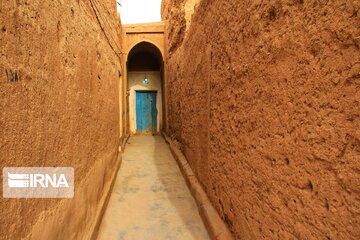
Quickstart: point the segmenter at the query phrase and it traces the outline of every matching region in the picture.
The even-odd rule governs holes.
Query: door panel
[[[136,117],[137,132],[156,132],[157,130],[157,116],[156,101],[156,97],[157,93],[155,92],[136,92]]]

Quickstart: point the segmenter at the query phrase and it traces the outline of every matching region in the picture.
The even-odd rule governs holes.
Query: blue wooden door
[[[156,97],[157,93],[155,92],[136,92],[136,110],[137,132],[156,132],[157,130],[157,116],[156,101]]]

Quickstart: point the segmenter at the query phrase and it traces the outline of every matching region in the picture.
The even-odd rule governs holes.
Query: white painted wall
[[[128,72],[128,88],[130,89],[129,104],[129,119],[130,131],[132,134],[136,133],[136,90],[142,90],[157,91],[157,109],[158,113],[157,120],[157,130],[159,133],[162,119],[162,102],[161,79],[161,75],[158,71],[156,72]],[[146,86],[143,81],[146,76],[150,83]]]

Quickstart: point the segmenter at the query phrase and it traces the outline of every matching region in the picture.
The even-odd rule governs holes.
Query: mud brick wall
[[[360,239],[360,120],[360,2],[347,0],[341,1],[295,0],[245,1],[201,1],[194,5],[195,10],[190,20],[185,10],[190,0],[164,0],[162,10],[163,18],[167,20],[167,39],[168,53],[166,60],[169,126],[168,134],[179,143],[190,164],[214,205],[237,239],[247,239],[252,234],[259,239]]]
[[[120,136],[119,127],[119,84],[121,65],[118,57],[110,46],[99,24],[89,1],[79,0],[60,1],[26,0],[16,0],[0,1],[0,167],[41,166],[54,167],[59,166],[75,168],[75,197],[71,199],[6,199],[0,198],[0,239],[88,239],[96,220],[97,209],[114,172],[116,164],[118,140]],[[93,0],[107,35],[116,51],[121,51],[120,46],[121,26],[116,14],[115,1],[105,1]]]

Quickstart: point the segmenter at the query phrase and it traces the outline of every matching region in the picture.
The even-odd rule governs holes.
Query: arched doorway
[[[130,132],[133,134],[155,133],[160,132],[162,126],[163,106],[163,87],[162,78],[163,58],[159,49],[151,43],[147,42],[141,42],[134,46],[129,52],[127,60],[127,101],[129,121],[128,120]]]

